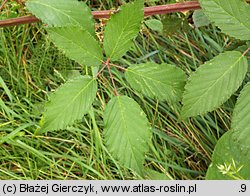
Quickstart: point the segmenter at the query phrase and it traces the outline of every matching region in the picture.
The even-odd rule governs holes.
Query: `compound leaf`
[[[96,95],[97,89],[97,84],[95,80],[86,76],[81,76],[71,80],[67,81],[67,82],[56,90],[56,92],[51,95],[50,100],[46,105],[45,109],[44,118],[44,123],[40,131],[40,132],[44,132],[63,129],[69,125],[73,125],[74,121],[79,119],[83,117],[88,111]]]
[[[93,36],[91,36],[89,32],[85,30],[75,27],[68,26],[66,27],[59,27],[47,28],[50,37],[57,47],[63,51],[64,51],[67,56],[81,64],[83,64],[89,66],[98,66],[101,64],[103,57],[102,50],[99,45],[98,43]]]
[[[186,76],[184,72],[180,69],[172,65],[168,64],[145,63],[147,64],[133,65],[126,70],[125,76],[128,81],[133,88],[151,98],[157,98],[162,101],[169,101],[170,103],[174,103],[181,100],[181,97],[184,90],[184,86],[186,81]]]
[[[50,26],[56,26],[58,27],[72,25],[74,26],[77,25],[88,31],[92,36],[96,36],[95,35],[94,21],[92,16],[91,11],[87,5],[83,2],[80,2],[76,0],[29,0],[26,4],[27,8],[37,17]]]
[[[127,4],[128,5],[121,6],[121,10],[116,14],[112,15],[110,20],[107,25],[104,32],[104,49],[106,53],[107,57],[108,57],[112,60],[116,60],[122,57],[132,45],[133,44],[133,40],[137,35],[139,33],[140,27],[142,21],[144,16],[143,5],[143,0],[137,0],[136,2]]]
[[[143,170],[143,165],[145,157],[145,153],[147,152],[149,143],[151,138],[151,130],[146,116],[138,104],[132,99],[128,97],[124,96],[118,96],[111,99],[104,111],[104,135],[106,144],[109,150],[112,154],[115,157],[125,166],[141,174],[142,174]]]
[[[199,0],[202,8],[211,21],[215,22],[215,23],[223,32],[228,34],[238,39],[245,40],[250,40],[250,6],[243,0]]]
[[[205,113],[213,110],[218,107],[222,104],[238,89],[242,82],[246,74],[248,67],[247,60],[240,52],[236,51],[229,51],[231,52],[226,52],[219,55],[218,56],[202,65],[190,76],[189,81],[185,87],[185,91],[183,97],[183,106],[181,114],[183,118],[199,115],[205,114]]]

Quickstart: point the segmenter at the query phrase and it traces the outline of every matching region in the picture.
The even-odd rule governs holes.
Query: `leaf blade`
[[[234,109],[232,117],[232,121],[231,128],[233,132],[232,137],[233,138],[235,142],[237,147],[240,147],[241,143],[246,144],[244,150],[241,148],[242,153],[247,154],[249,154],[245,156],[250,156],[250,129],[249,123],[250,121],[250,82],[246,85],[245,85],[239,96]]]
[[[111,99],[104,111],[104,134],[105,142],[109,150],[122,164],[131,169],[139,173],[142,173],[144,160],[144,156],[148,149],[148,144],[150,141],[151,136],[151,132],[146,116],[137,103],[132,99],[125,96],[118,96]],[[134,120],[134,116],[137,116],[136,124]]]
[[[69,125],[73,125],[74,121],[80,119],[83,115],[87,113],[96,95],[97,89],[97,84],[95,80],[88,77],[79,76],[75,79],[67,81],[65,84],[58,88],[56,92],[52,95],[50,101],[46,104],[44,116],[44,123],[40,131],[41,133],[49,131],[57,130],[66,128]]]
[[[140,25],[142,21],[144,16],[143,7],[143,1],[141,0],[136,0],[136,2],[127,4],[128,5],[121,6],[121,10],[116,14],[112,15],[110,20],[107,25],[104,32],[104,49],[106,53],[107,56],[113,61],[118,59],[121,58],[132,45],[133,44],[132,40],[136,37],[139,32],[140,28]]]
[[[68,57],[76,61],[81,64],[83,64],[89,66],[99,66],[102,62],[103,57],[102,50],[99,45],[97,41],[85,30],[75,27],[67,26],[69,27],[59,27],[47,28],[47,30],[51,39],[59,49],[63,50]]]
[[[183,97],[183,105],[181,113],[182,117],[185,118],[194,116],[198,115],[202,115],[218,107],[222,104],[238,89],[244,78],[247,72],[248,66],[246,58],[239,52],[235,51],[227,52],[218,55],[218,56],[202,65],[190,76],[189,81],[185,87],[185,91]]]
[[[94,21],[92,16],[91,11],[88,6],[84,2],[80,2],[73,0],[29,0],[26,4],[27,8],[37,17],[50,26],[54,26],[58,27],[70,25],[73,26],[77,25],[88,31],[92,36],[96,36],[95,35]]]
[[[249,18],[250,12],[250,7],[245,1],[241,0],[199,0],[200,4],[203,9],[205,13],[210,19],[212,21],[214,21],[217,26],[222,29],[222,31],[236,38],[243,40],[250,40],[250,22]]]
[[[197,28],[209,25],[211,23],[207,17],[204,13],[203,10],[195,10],[192,17],[193,19],[193,21],[196,28],[197,26]]]
[[[134,89],[142,93],[151,98],[157,98],[161,101],[167,101],[173,103],[180,101],[182,94],[184,90],[184,86],[186,81],[186,76],[184,72],[180,69],[172,65],[166,64],[147,63],[145,64],[135,65],[128,68],[125,74],[127,80]]]

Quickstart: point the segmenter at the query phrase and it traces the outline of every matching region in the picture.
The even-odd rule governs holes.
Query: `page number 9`
[[[238,192],[246,192],[247,186],[246,188],[246,184],[241,184],[241,190]]]

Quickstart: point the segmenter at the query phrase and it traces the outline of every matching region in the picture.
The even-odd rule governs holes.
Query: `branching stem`
[[[243,57],[244,56],[250,51],[250,47],[243,53]]]
[[[110,68],[110,60],[109,58],[106,62],[106,66],[107,66],[110,77],[114,90],[115,97],[116,96],[118,96],[118,92],[114,81],[113,75]]]

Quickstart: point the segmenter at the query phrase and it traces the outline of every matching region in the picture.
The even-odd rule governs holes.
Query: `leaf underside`
[[[67,82],[56,90],[56,92],[51,95],[50,101],[46,104],[44,116],[44,123],[40,131],[40,132],[44,132],[63,129],[67,127],[68,125],[72,125],[75,121],[81,119],[88,111],[96,95],[97,89],[97,84],[95,80],[86,76],[81,76],[71,80],[67,81]]]
[[[83,2],[80,2],[76,0],[29,0],[26,4],[27,8],[37,17],[50,26],[55,26],[59,27],[71,25],[69,26],[79,26],[86,30],[93,36],[95,36],[95,32],[94,21],[92,16],[91,11],[87,5]]]
[[[183,97],[183,106],[181,114],[183,119],[189,117],[198,115],[202,115],[217,108],[227,100],[239,87],[244,79],[247,72],[248,67],[247,60],[240,52],[234,51],[229,51],[231,52],[226,52],[219,55],[213,59],[200,66],[196,71],[196,72],[191,75],[187,84],[185,87],[185,91]]]
[[[156,98],[162,101],[167,101],[170,103],[174,103],[181,100],[181,97],[184,90],[184,86],[186,81],[186,76],[184,72],[180,69],[172,65],[166,64],[147,63],[145,64],[133,65],[128,68],[125,74],[127,80],[134,89],[138,91],[151,98]]]
[[[121,6],[121,10],[116,14],[112,15],[110,20],[107,25],[104,32],[104,49],[107,56],[108,57],[113,61],[118,59],[122,57],[130,48],[133,44],[133,40],[137,35],[139,32],[141,23],[144,17],[143,6],[143,1],[141,0],[136,0],[136,2],[134,3],[130,3],[123,6]]]
[[[105,142],[109,150],[112,154],[115,157],[126,167],[131,169],[141,174],[143,169],[143,165],[145,157],[145,153],[148,151],[148,147],[151,137],[151,132],[148,121],[145,114],[141,109],[139,105],[132,99],[128,97],[124,96],[118,96],[111,99],[104,111],[104,134]]]
[[[103,57],[102,50],[99,45],[99,44],[95,39],[94,37],[89,34],[86,30],[81,29],[77,27],[68,26],[66,27],[59,27],[47,28],[47,30],[51,39],[60,50],[64,51],[67,56],[72,59],[81,64],[89,66],[99,66],[102,62]]]
[[[199,0],[202,8],[211,21],[215,22],[215,23],[223,32],[228,34],[238,39],[245,40],[250,40],[250,6],[243,0]]]

